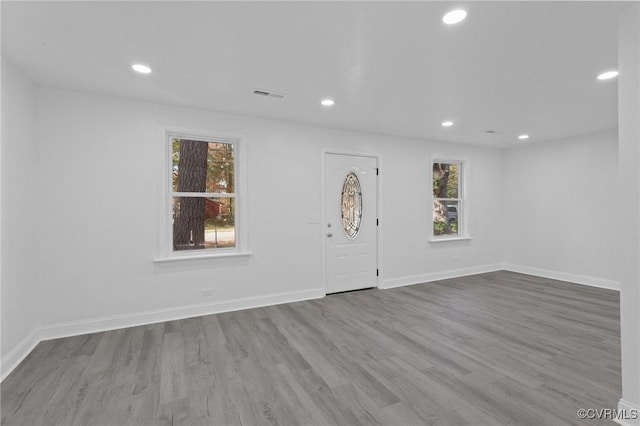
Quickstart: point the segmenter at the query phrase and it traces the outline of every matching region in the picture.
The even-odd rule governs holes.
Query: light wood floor
[[[554,425],[614,424],[610,422],[580,421],[575,412],[580,408],[616,408],[621,391],[618,293],[507,272],[497,272],[388,290],[370,290],[329,296],[322,299],[176,321],[42,342],[2,384],[2,425],[246,425]]]

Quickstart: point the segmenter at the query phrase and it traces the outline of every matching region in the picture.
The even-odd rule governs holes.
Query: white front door
[[[325,245],[325,285],[327,294],[377,286],[377,159],[373,157],[356,156],[336,154],[325,154],[325,161],[324,231]]]

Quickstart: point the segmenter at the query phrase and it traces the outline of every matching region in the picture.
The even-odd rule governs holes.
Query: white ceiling
[[[617,127],[617,81],[596,81],[596,75],[617,65],[617,19],[627,2],[173,2],[2,2],[2,54],[43,85],[197,108],[275,118],[332,127],[420,138],[506,147],[520,143],[516,136],[529,132],[532,142],[582,134]],[[456,6],[468,10],[467,19],[455,27],[441,23],[442,14]],[[285,100],[268,99],[251,94],[255,87],[289,94]],[[129,66],[138,62],[148,64],[154,72],[146,76],[135,74]],[[337,100],[333,108],[322,107],[318,102],[327,96]],[[439,124],[448,118],[456,124],[447,130]]]

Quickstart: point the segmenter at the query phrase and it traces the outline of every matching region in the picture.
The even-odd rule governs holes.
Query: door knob
[[[334,235],[332,233],[328,233],[327,236],[327,237],[331,237]]]

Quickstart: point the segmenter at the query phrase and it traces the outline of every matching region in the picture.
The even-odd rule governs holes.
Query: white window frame
[[[467,178],[469,171],[468,161],[457,157],[437,155],[430,156],[429,171],[429,195],[430,204],[429,215],[430,242],[437,242],[467,240],[471,239],[469,231],[468,215]],[[451,235],[435,236],[433,226],[433,214],[434,210],[433,205],[437,199],[433,193],[433,165],[437,163],[458,164],[458,198],[449,200],[458,201],[458,235]]]
[[[162,198],[159,225],[159,243],[158,252],[154,262],[241,256],[251,255],[248,249],[247,206],[246,166],[245,143],[243,136],[198,129],[168,128],[161,128],[162,148],[161,165]],[[234,163],[235,193],[207,193],[207,197],[233,197],[235,201],[235,248],[214,248],[194,250],[174,251],[173,246],[173,199],[176,194],[173,190],[172,183],[172,140],[175,138],[195,140],[205,142],[215,142],[232,144],[234,148]]]

